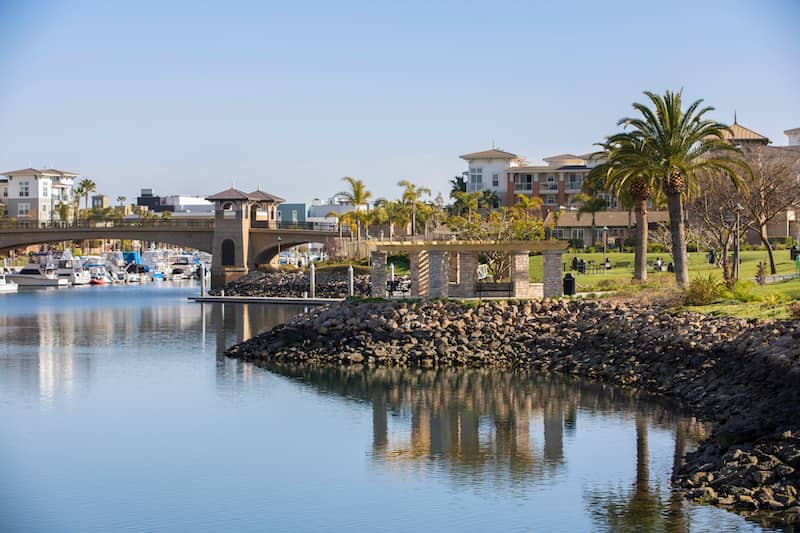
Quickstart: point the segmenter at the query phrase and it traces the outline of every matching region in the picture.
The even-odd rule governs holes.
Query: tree
[[[455,193],[460,192],[467,192],[467,181],[465,175],[460,176],[454,176],[450,181],[451,189],[450,194],[450,198],[455,199]]]
[[[120,206],[120,207],[124,206],[126,199],[126,197],[124,196],[118,196],[117,199],[116,199]]]
[[[81,189],[84,197],[85,208],[88,214],[89,208],[89,194],[96,191],[96,184],[90,179],[86,178],[79,182],[79,189]]]
[[[703,100],[694,101],[686,110],[682,110],[682,91],[676,92],[666,91],[663,96],[645,92],[654,109],[636,102],[632,106],[641,114],[641,118],[623,118],[617,124],[629,130],[611,137],[617,141],[634,145],[641,144],[641,150],[633,152],[621,163],[639,176],[653,175],[659,178],[659,189],[666,197],[670,219],[673,246],[672,252],[677,285],[682,286],[688,283],[688,261],[684,215],[684,199],[688,193],[697,190],[697,178],[701,173],[714,169],[725,171],[736,184],[741,183],[735,171],[738,167],[749,173],[749,167],[741,158],[741,151],[723,137],[730,130],[726,125],[703,117],[714,108],[710,107],[699,108]]]
[[[380,207],[386,212],[386,221],[388,225],[389,233],[389,240],[393,239],[394,233],[395,225],[401,225],[406,226],[410,220],[410,213],[407,207],[400,201],[381,198],[375,201],[375,207]]]
[[[353,214],[350,218],[356,221],[356,230],[357,240],[361,239],[361,228],[362,224],[366,219],[366,212],[368,209],[368,201],[372,196],[372,192],[367,190],[363,181],[349,176],[341,178],[350,185],[350,190],[339,193],[350,203],[354,206]]]
[[[85,189],[82,181],[76,188],[74,192],[75,198],[75,220],[79,220],[80,216],[80,201],[81,197],[85,194]]]
[[[402,194],[402,203],[409,207],[411,215],[411,229],[412,235],[416,235],[416,217],[418,204],[419,204],[423,195],[431,196],[431,190],[428,188],[415,185],[407,180],[401,180],[397,185],[405,188]]]
[[[744,149],[745,159],[753,171],[749,173],[741,173],[740,177],[746,185],[748,193],[743,202],[749,220],[747,227],[757,232],[762,243],[768,252],[770,273],[774,276],[777,272],[772,245],[769,240],[768,225],[778,215],[800,204],[800,154],[784,149],[765,146]]]
[[[591,169],[585,181],[591,189],[606,190],[618,196],[624,204],[631,206],[635,214],[636,222],[634,265],[634,280],[647,281],[647,254],[648,232],[647,201],[653,197],[658,185],[656,174],[650,172],[649,165],[642,165],[641,161],[646,161],[645,146],[640,136],[614,135],[607,138],[606,142],[600,145],[605,149],[595,155],[603,158],[603,162]]]
[[[71,208],[69,204],[65,202],[61,201],[56,205],[56,211],[58,215],[61,222],[66,222],[68,221]]]
[[[595,246],[596,238],[596,213],[607,210],[608,204],[605,199],[590,196],[584,193],[575,195],[574,200],[582,202],[576,214],[576,219],[580,219],[582,214],[590,213],[592,218],[591,229],[591,246]]]
[[[469,193],[465,192],[456,192],[454,195],[455,202],[453,205],[453,214],[462,216],[466,213],[470,217],[479,207],[479,199],[482,193],[478,192]]]
[[[492,190],[486,189],[481,192],[481,195],[479,201],[480,206],[490,209],[495,209],[499,207],[500,199],[496,192]]]

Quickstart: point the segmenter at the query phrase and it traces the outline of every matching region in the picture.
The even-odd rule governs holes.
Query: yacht
[[[66,287],[70,285],[69,279],[57,275],[54,265],[40,263],[35,261],[30,263],[17,272],[8,275],[5,277],[20,286],[45,287]]]
[[[56,265],[56,275],[60,278],[64,278],[68,280],[71,285],[86,285],[90,283],[91,279],[90,273],[82,267],[80,261],[76,259],[68,252],[64,252],[61,256],[55,259]]]
[[[87,256],[86,260],[83,266],[85,269],[89,271],[91,277],[90,282],[91,285],[104,285],[111,284],[113,281],[108,272],[105,262],[101,257],[95,256]]]

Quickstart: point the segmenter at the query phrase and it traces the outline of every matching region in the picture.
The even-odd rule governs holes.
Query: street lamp
[[[278,259],[278,263],[280,266],[280,262],[281,244],[282,238],[281,236],[277,236],[277,245]]]
[[[737,203],[734,208],[736,212],[736,220],[735,224],[736,238],[734,244],[734,254],[733,277],[734,281],[739,279],[740,247],[740,213],[744,208],[741,204]]]
[[[608,237],[608,233],[609,229],[608,227],[604,225],[602,229],[603,233],[603,246],[604,244],[603,251],[603,255],[605,256],[607,252]]]

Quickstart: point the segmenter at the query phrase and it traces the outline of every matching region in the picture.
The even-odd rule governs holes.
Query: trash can
[[[712,264],[716,264],[716,255],[715,250],[711,249],[713,250],[709,250],[708,255],[708,263],[714,265]]]
[[[567,273],[563,280],[563,291],[564,295],[571,296],[576,295],[576,282],[575,278],[571,273]]]
[[[796,244],[791,247],[790,252],[790,256],[792,261],[795,261],[798,256],[800,256],[800,250]]]

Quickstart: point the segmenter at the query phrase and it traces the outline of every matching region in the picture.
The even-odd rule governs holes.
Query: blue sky
[[[76,171],[97,181],[99,192],[134,199],[141,187],[152,187],[161,194],[209,194],[235,183],[238,188],[267,190],[294,202],[325,198],[342,189],[341,176],[360,177],[377,196],[398,196],[397,180],[406,178],[447,194],[449,179],[466,168],[458,155],[496,145],[535,160],[563,152],[583,153],[616,129],[616,121],[631,112],[630,103],[642,99],[642,90],[684,89],[687,99],[703,98],[717,109],[715,119],[730,122],[736,109],[739,122],[785,145],[783,130],[800,126],[800,0],[555,2],[234,2],[48,2],[0,0],[0,171],[45,164]]]

